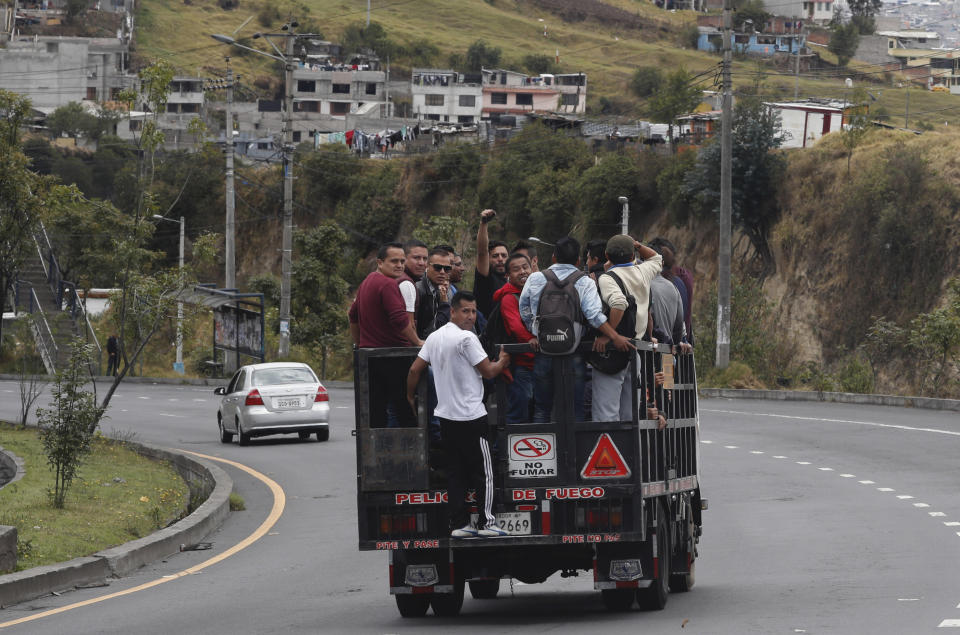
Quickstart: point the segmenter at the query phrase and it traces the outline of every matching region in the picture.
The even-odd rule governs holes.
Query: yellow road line
[[[274,500],[271,511],[261,525],[245,539],[216,556],[180,572],[124,590],[6,622],[0,623],[0,629],[32,621],[141,591],[196,573],[229,557],[249,546],[262,537],[276,524],[283,512],[285,505],[285,493],[277,483],[265,475],[245,465],[229,460],[184,450],[182,451],[202,458],[224,463],[246,472],[266,484],[273,494]]]

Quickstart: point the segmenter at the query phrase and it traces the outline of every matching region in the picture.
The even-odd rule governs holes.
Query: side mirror
[[[226,393],[226,388],[222,386],[221,386],[219,387],[218,387],[214,390],[214,394],[219,395],[225,395]]]

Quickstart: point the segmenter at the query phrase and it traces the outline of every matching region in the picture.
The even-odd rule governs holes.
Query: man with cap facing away
[[[615,329],[628,306],[628,299],[612,276],[616,276],[623,284],[624,290],[635,299],[637,309],[634,339],[641,340],[646,332],[651,281],[660,273],[662,266],[662,257],[657,252],[626,235],[620,234],[609,239],[606,246],[606,257],[612,266],[597,278],[601,301],[610,310],[609,323]],[[629,364],[624,370],[611,374],[593,372],[592,421],[632,421],[632,385]],[[594,350],[604,351],[610,339],[601,333],[595,341]],[[640,259],[635,260],[635,248]]]

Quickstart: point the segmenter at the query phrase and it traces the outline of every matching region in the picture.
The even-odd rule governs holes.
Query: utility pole
[[[909,90],[910,86],[909,81],[906,85],[906,96],[905,117],[905,121],[904,128],[909,129],[909,114],[910,96],[910,92]]]
[[[721,143],[721,201],[718,258],[718,297],[716,351],[716,368],[725,369],[729,364],[730,341],[731,259],[732,193],[732,81],[731,74],[732,58],[731,41],[732,17],[731,0],[724,0],[723,13],[723,49]]]
[[[292,259],[293,203],[292,145],[293,141],[292,128],[293,93],[293,69],[296,38],[294,34],[295,25],[291,21],[286,39],[284,66],[285,70],[284,91],[284,120],[282,158],[284,181],[283,194],[284,198],[282,246],[282,267],[279,344],[278,349],[278,358],[283,359],[288,358],[290,347],[291,281]]]
[[[371,0],[367,0],[367,11],[366,26],[369,27],[370,25],[371,15]]]
[[[225,117],[226,187],[225,197],[226,203],[225,238],[225,288],[233,289],[237,288],[235,276],[235,207],[234,172],[233,114],[232,113],[234,78],[232,69],[229,65],[231,59],[227,56],[227,93]]]
[[[177,322],[176,345],[176,361],[174,367],[175,372],[184,375],[183,352],[183,320],[184,316],[182,299],[177,301]],[[184,216],[180,216],[179,221],[179,266],[178,270],[179,278],[180,293],[183,293],[184,278],[183,274],[184,262],[185,232],[185,220]]]
[[[800,56],[802,44],[802,29],[798,29],[795,39],[796,45],[796,54],[795,77],[795,84],[794,99],[797,100],[799,95],[799,84],[800,62]]]
[[[622,207],[621,228],[621,234],[628,235],[629,217],[629,207],[628,198],[624,196],[621,196],[617,198]]]

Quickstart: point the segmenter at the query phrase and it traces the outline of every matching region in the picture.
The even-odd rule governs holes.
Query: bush
[[[697,49],[699,42],[699,29],[695,23],[688,23],[680,28],[677,39],[677,44],[682,48]]]
[[[661,70],[657,67],[639,67],[635,70],[630,82],[630,90],[637,96],[643,98],[649,97],[656,93],[660,88],[663,82],[663,76]]]
[[[869,365],[866,361],[855,355],[851,355],[845,359],[841,365],[837,374],[837,379],[841,391],[852,393],[869,393],[873,391],[874,385],[874,379],[872,371]]]

